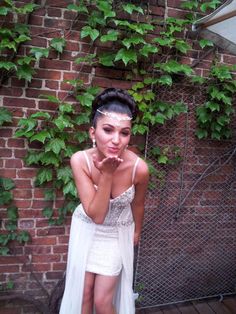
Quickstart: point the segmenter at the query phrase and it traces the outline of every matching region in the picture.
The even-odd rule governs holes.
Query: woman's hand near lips
[[[112,156],[106,157],[100,161],[98,160],[96,155],[93,155],[93,161],[95,166],[101,173],[108,174],[113,174],[121,163],[123,162],[123,159],[120,158],[116,156]]]

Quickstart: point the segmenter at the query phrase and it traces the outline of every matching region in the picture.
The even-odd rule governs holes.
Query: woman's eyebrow
[[[111,124],[107,123],[104,123],[103,126],[108,126],[114,128],[115,128],[115,126]],[[127,127],[120,128],[123,130],[126,129],[130,130],[132,128],[130,127],[127,126]]]

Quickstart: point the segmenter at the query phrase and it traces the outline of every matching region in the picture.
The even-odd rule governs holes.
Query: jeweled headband
[[[132,117],[125,116],[123,117],[119,116],[115,113],[114,112],[110,112],[104,111],[104,112],[98,109],[97,108],[97,112],[99,112],[99,113],[109,117],[113,119],[115,119],[119,121],[128,121],[132,120]]]

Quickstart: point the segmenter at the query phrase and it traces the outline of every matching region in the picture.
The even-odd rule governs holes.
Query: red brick
[[[58,246],[53,246],[53,253],[67,253],[68,251],[68,245],[62,245]]]
[[[5,167],[8,168],[22,168],[22,160],[18,159],[7,159],[5,162]]]
[[[17,172],[18,178],[34,178],[36,176],[37,170],[35,169],[21,169],[23,170],[18,170]]]
[[[8,178],[15,178],[16,176],[16,170],[10,169],[0,169],[0,176],[2,176]],[[1,156],[1,151],[0,154]]]
[[[14,198],[17,199],[21,198],[20,199],[24,198],[23,199],[25,200],[26,199],[32,199],[32,190],[18,189],[14,189],[13,194],[14,194]]]
[[[47,13],[49,17],[61,17],[62,15],[62,11],[61,9],[51,8],[50,7],[47,9]]]
[[[14,154],[14,157],[19,158],[23,158],[27,155],[28,151],[29,150],[23,149],[15,149],[13,150]]]
[[[46,80],[45,83],[45,87],[51,89],[58,90],[59,88],[59,82],[57,81]]]
[[[43,24],[43,18],[41,16],[37,16],[33,14],[30,15],[29,23],[32,25],[42,26]]]
[[[53,263],[52,266],[52,270],[55,271],[65,271],[66,269],[66,263]]]
[[[30,179],[26,180],[28,179],[23,180],[25,179],[15,179],[15,187],[18,188],[30,188],[32,187],[32,183]]]
[[[11,96],[14,97],[18,97],[22,96],[23,92],[23,89],[21,88],[5,87],[1,87],[1,95]]]
[[[12,98],[4,97],[3,101],[3,105],[9,107],[21,107],[34,108],[36,105],[34,100],[30,100],[26,98]]]
[[[39,105],[38,103],[39,110],[48,110],[53,111],[57,109],[58,108],[58,104],[46,101],[43,101],[39,100]]]
[[[41,95],[49,95],[56,96],[56,93],[52,91],[39,89],[27,89],[26,94],[27,97],[32,98],[42,98]]]
[[[48,254],[52,253],[52,249],[51,246],[41,245],[27,245],[25,248],[25,254],[32,254],[37,255]]]
[[[61,72],[59,71],[46,70],[38,69],[36,74],[33,76],[36,78],[47,79],[56,80],[60,80],[61,78]]]
[[[50,228],[42,229],[37,229],[37,236],[41,236],[58,235],[65,234],[65,228],[63,227],[48,227]]]
[[[10,140],[9,138],[7,142],[8,146],[8,147],[19,148],[23,148],[25,147],[25,143],[24,139],[16,138],[18,139],[11,138]]]
[[[40,68],[52,69],[59,70],[65,70],[69,71],[71,66],[70,62],[67,61],[57,60],[41,59],[40,62]]]
[[[0,137],[12,137],[13,131],[12,129],[4,127],[1,127],[0,130]]]
[[[44,26],[50,28],[56,28],[62,30],[64,30],[70,28],[71,24],[71,21],[62,19],[56,19],[52,18],[54,19],[45,18],[44,21]]]
[[[20,268],[19,269],[19,265],[0,265],[0,273],[14,273],[19,272]]]
[[[44,81],[37,79],[33,79],[28,85],[29,88],[41,88],[42,86],[42,82]]]
[[[18,199],[14,200],[15,205],[19,208],[31,208],[32,202],[32,200],[18,200],[20,199],[16,200]]]
[[[32,262],[35,263],[39,264],[41,263],[45,263],[49,264],[51,262],[59,262],[61,258],[60,259],[60,255],[51,254],[47,255],[46,254],[42,255],[33,255],[32,258]]]
[[[0,147],[0,157],[12,157],[12,150],[5,148],[1,149]]]
[[[54,237],[45,237],[41,238],[35,238],[32,240],[32,244],[37,245],[43,245],[47,246],[48,245],[55,245],[56,243],[56,238]]]

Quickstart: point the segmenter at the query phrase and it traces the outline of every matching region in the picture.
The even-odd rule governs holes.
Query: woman
[[[138,244],[143,220],[145,195],[147,188],[149,174],[147,164],[134,153],[127,149],[131,135],[131,120],[136,117],[136,107],[133,98],[126,92],[120,89],[108,88],[96,97],[93,103],[92,108],[90,135],[93,144],[92,148],[84,151],[76,152],[71,158],[71,165],[81,204],[77,207],[73,214],[70,236],[65,290],[61,305],[60,314],[90,314],[94,311],[98,314],[135,314],[135,308],[132,288],[133,274],[133,245]]]

